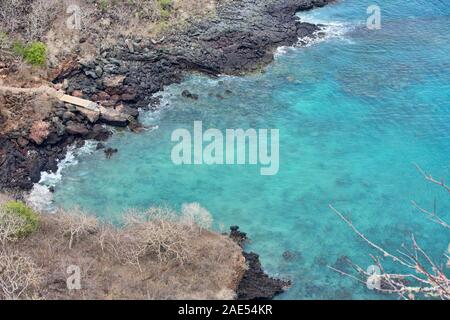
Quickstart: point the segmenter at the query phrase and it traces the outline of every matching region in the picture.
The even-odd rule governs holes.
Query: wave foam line
[[[48,187],[54,187],[61,180],[63,171],[70,167],[78,164],[78,158],[83,155],[91,154],[95,151],[97,143],[91,140],[86,140],[84,146],[78,148],[71,146],[69,147],[65,157],[58,163],[58,167],[56,172],[41,172],[41,178],[38,184],[44,185]]]
[[[43,212],[53,212],[57,209],[53,205],[53,195],[51,188],[55,187],[57,183],[61,181],[63,172],[68,168],[77,164],[78,164],[78,158],[83,155],[92,154],[96,149],[96,141],[89,140],[80,148],[76,148],[74,145],[69,147],[65,157],[60,161],[58,163],[57,172],[42,172],[40,181],[38,183],[34,184],[32,189],[26,198],[27,204],[35,210]]]

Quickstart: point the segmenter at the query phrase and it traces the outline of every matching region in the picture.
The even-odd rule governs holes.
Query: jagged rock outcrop
[[[291,284],[289,281],[273,278],[268,275],[263,271],[259,257],[256,253],[242,251],[248,267],[239,283],[237,290],[237,299],[242,300],[271,299],[277,295],[284,292]],[[238,226],[229,227],[231,231],[229,237],[242,248],[244,249],[246,241],[248,240],[246,233],[240,231]]]

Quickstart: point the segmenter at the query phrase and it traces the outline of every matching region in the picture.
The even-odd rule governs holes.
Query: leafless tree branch
[[[446,185],[446,184],[443,179],[442,181],[437,180],[430,174],[429,174],[422,169],[419,165],[415,164],[416,167],[419,172],[423,175],[426,180],[443,188],[448,192],[450,193],[450,186]]]
[[[393,293],[398,294],[401,299],[415,299],[418,294],[428,297],[438,298],[446,300],[450,300],[450,281],[442,270],[418,244],[414,236],[412,236],[412,251],[404,247],[404,251],[398,251],[402,257],[392,254],[370,240],[360,231],[355,227],[351,221],[331,205],[330,207],[355,233],[373,248],[382,253],[384,257],[389,257],[395,262],[413,271],[412,273],[398,274],[386,273],[378,257],[372,256],[376,266],[378,266],[382,272],[379,276],[381,286],[375,290],[385,293]],[[357,265],[353,265],[353,268],[367,281],[372,275]],[[333,267],[328,267],[342,275],[351,277],[359,282],[367,283],[361,279]]]

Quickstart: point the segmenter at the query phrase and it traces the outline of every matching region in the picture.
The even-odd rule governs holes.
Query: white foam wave
[[[275,57],[280,56],[278,55],[283,55],[287,54],[287,53],[289,49],[289,47],[285,46],[280,46],[282,47],[278,47],[275,53]]]
[[[332,39],[336,39],[346,41],[350,43],[352,42],[347,36],[348,33],[353,30],[357,27],[359,23],[351,22],[353,23],[338,21],[332,21],[317,17],[320,12],[316,11],[317,12],[309,12],[301,13],[297,14],[301,22],[312,23],[310,24],[320,25],[320,30],[316,31],[313,37],[307,37],[299,40],[298,45],[303,46],[309,46],[325,41]]]
[[[297,44],[292,47],[288,46],[284,46],[278,47],[275,53],[275,57],[281,56],[287,54],[291,50],[295,50],[296,47],[307,47],[323,42],[333,39],[335,39],[349,43],[353,43],[351,39],[347,35],[350,31],[354,30],[357,26],[357,24],[338,22],[328,21],[317,19],[306,15],[301,17],[301,21],[310,23],[320,25],[320,29],[315,32],[312,37],[307,37],[299,38]]]
[[[157,124],[160,120],[161,116],[161,109],[156,109],[158,110],[141,112],[140,115],[140,121],[145,127],[149,127],[150,126],[153,130],[157,128]]]
[[[150,126],[152,130],[157,129],[161,119],[162,115],[165,111],[170,110],[173,105],[174,99],[178,98],[178,84],[172,84],[172,85],[165,87],[164,90],[158,92],[152,95],[153,98],[159,99],[159,105],[157,109],[149,111],[141,112],[139,118],[141,123],[145,126]]]
[[[71,146],[69,147],[65,157],[58,163],[58,167],[56,172],[41,172],[41,178],[39,184],[49,187],[54,187],[61,180],[63,171],[72,166],[78,164],[78,158],[82,155],[90,154],[94,152],[96,148],[97,143],[92,140],[86,140],[84,146],[78,148]]]
[[[28,205],[35,210],[39,212],[52,212],[57,209],[53,206],[53,195],[49,188],[49,187],[36,183],[33,187],[31,191],[27,196],[25,200]]]
[[[26,198],[27,204],[37,211],[46,212],[52,212],[57,209],[53,206],[53,195],[51,188],[55,187],[59,181],[61,181],[63,172],[68,168],[77,164],[79,156],[93,153],[96,148],[96,142],[88,139],[82,147],[78,148],[74,146],[69,147],[65,157],[60,161],[58,163],[57,172],[42,172],[40,181],[34,185],[32,189]]]
[[[306,47],[332,39],[335,39],[348,42],[349,44],[353,42],[346,36],[354,27],[354,25],[348,23],[338,22],[326,22],[321,24],[320,29],[314,33],[313,37],[306,37],[299,40],[298,45]]]
[[[349,23],[333,22],[324,22],[320,20],[315,20],[311,19],[310,23],[321,25],[318,31],[314,32],[313,36],[300,38],[295,46],[284,46],[278,47],[275,53],[275,57],[281,56],[287,54],[291,50],[295,50],[296,47],[308,47],[332,39],[336,39],[350,43],[353,43],[352,40],[347,37],[347,33],[354,29],[356,26]]]

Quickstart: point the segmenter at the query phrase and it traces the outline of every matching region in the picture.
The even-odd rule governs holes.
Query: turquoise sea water
[[[178,208],[185,202],[199,202],[212,213],[217,231],[224,226],[239,225],[252,239],[249,249],[259,253],[264,267],[270,274],[294,280],[293,287],[280,299],[342,299],[383,298],[350,279],[341,277],[327,267],[347,256],[364,267],[372,264],[369,254],[374,252],[349,229],[328,207],[330,203],[347,214],[358,228],[374,241],[393,251],[408,241],[413,231],[419,243],[440,262],[450,241],[450,235],[418,213],[411,207],[411,199],[431,209],[435,200],[440,213],[449,212],[448,194],[425,182],[415,167],[416,163],[437,177],[450,177],[450,6],[439,0],[388,0],[379,2],[382,12],[382,30],[370,31],[365,28],[366,10],[373,1],[347,0],[303,15],[303,19],[330,23],[327,40],[301,48],[286,48],[263,73],[240,77],[223,77],[217,80],[198,75],[190,76],[183,84],[170,86],[164,94],[165,108],[158,113],[142,115],[145,123],[158,125],[158,129],[140,134],[119,131],[107,144],[119,149],[119,153],[109,160],[100,151],[81,156],[78,164],[64,170],[61,181],[55,187],[55,204],[65,207],[77,205],[108,220],[118,221],[123,210],[165,204]],[[280,132],[280,170],[277,176],[259,176],[259,166],[174,166],[171,161],[171,132],[178,128],[192,128],[194,120],[202,120],[205,128],[278,128]],[[200,95],[199,101],[184,99],[180,94],[185,88]],[[281,256],[286,249],[296,254],[293,260],[287,261]]]

